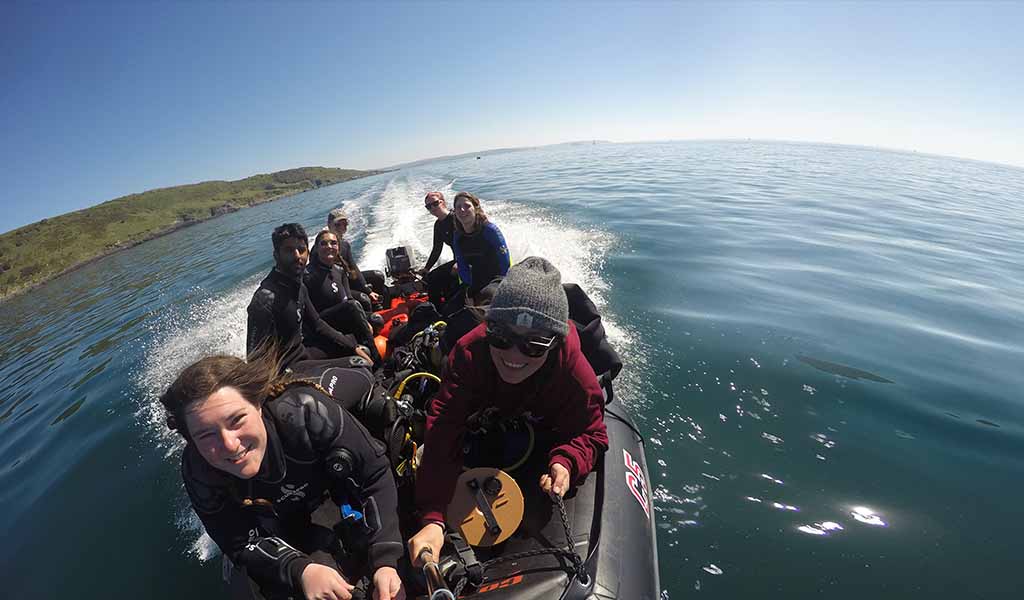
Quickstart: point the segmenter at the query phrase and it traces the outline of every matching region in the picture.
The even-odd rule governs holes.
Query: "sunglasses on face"
[[[516,335],[488,323],[486,331],[486,340],[489,345],[501,350],[506,350],[515,346],[519,352],[528,357],[535,358],[542,356],[550,349],[557,345],[558,336],[547,337],[535,336],[528,337]]]
[[[428,211],[440,205],[441,202],[437,200],[425,203],[425,207]]]

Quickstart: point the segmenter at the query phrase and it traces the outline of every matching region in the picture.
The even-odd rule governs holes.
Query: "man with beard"
[[[308,237],[302,226],[296,223],[286,223],[273,230],[272,237],[275,266],[261,283],[248,306],[247,339],[247,354],[252,355],[258,349],[273,343],[281,350],[283,367],[294,367],[300,361],[317,360],[355,355],[373,364],[367,347],[359,345],[353,336],[338,332],[321,319],[310,299],[303,281],[303,273],[309,260]]]

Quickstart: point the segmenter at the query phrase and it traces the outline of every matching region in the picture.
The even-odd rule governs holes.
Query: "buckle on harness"
[[[450,531],[445,534],[447,542],[455,549],[458,559],[458,561],[465,570],[467,579],[472,585],[479,586],[483,581],[483,567],[476,557],[472,548],[463,538],[459,532],[455,531]]]

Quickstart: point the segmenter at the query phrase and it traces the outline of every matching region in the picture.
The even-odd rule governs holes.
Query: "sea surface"
[[[978,162],[858,147],[758,142],[677,143],[568,145],[444,160],[324,188],[221,217],[118,253],[0,305],[0,596],[7,598],[221,598],[218,554],[189,510],[178,472],[180,442],[166,429],[155,399],[183,367],[207,353],[243,353],[246,304],[271,263],[270,230],[285,221],[299,221],[315,232],[333,207],[348,208],[354,252],[363,268],[381,267],[386,247],[410,244],[422,259],[429,252],[431,219],[421,204],[430,189],[475,191],[509,242],[514,259],[544,255],[594,297],[627,364],[617,393],[644,431],[654,493],[663,599],[1020,598],[1024,541],[1024,170]],[[60,251],[39,239],[39,252]]]

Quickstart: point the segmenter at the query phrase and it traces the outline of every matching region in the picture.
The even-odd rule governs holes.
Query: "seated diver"
[[[251,354],[258,348],[272,342],[282,349],[282,368],[295,368],[298,363],[355,355],[372,364],[373,360],[368,348],[357,343],[354,337],[337,331],[321,319],[311,301],[302,277],[308,260],[308,238],[302,226],[296,223],[288,223],[275,228],[271,236],[274,249],[275,266],[261,283],[247,308],[247,354]]]
[[[373,332],[361,303],[354,298],[350,289],[345,261],[339,254],[339,241],[336,235],[325,228],[317,234],[310,252],[310,259],[303,278],[309,297],[320,316],[328,325],[341,332],[351,335],[374,354]]]
[[[581,350],[600,380],[613,380],[621,370],[623,365],[618,353],[614,350],[607,339],[601,317],[594,303],[578,284],[566,283],[562,285],[567,299],[569,319],[575,327],[580,339]],[[497,277],[477,293],[475,305],[468,305],[446,318],[446,325],[440,339],[440,351],[446,356],[460,339],[485,320],[486,308],[491,302],[495,293],[503,278]]]
[[[336,208],[329,212],[327,219],[327,228],[336,235],[339,243],[339,255],[343,260],[349,275],[349,285],[354,297],[363,305],[365,311],[370,312],[374,311],[374,306],[384,302],[382,295],[385,291],[384,275],[378,271],[361,271],[354,260],[352,255],[351,244],[343,238],[350,224],[346,212],[341,208]]]
[[[422,461],[417,474],[415,495],[422,528],[409,541],[410,556],[418,563],[421,551],[428,550],[438,558],[444,539],[444,516],[463,462],[463,447],[460,441],[467,433],[467,422],[488,411],[509,419],[529,413],[534,426],[552,442],[538,481],[541,492],[562,496],[589,473],[609,444],[603,417],[603,395],[593,370],[581,352],[579,335],[568,317],[568,306],[558,270],[543,258],[531,257],[510,268],[486,312],[486,320],[457,342],[444,369],[441,390],[429,407]]]
[[[291,375],[281,376],[278,356],[273,350],[247,362],[231,356],[207,356],[183,370],[161,397],[169,426],[187,440],[181,459],[181,474],[193,509],[220,550],[259,586],[263,598],[350,599],[354,580],[361,572],[372,579],[374,600],[402,600],[406,593],[395,567],[404,551],[398,524],[396,488],[389,461],[380,445],[341,404],[367,394],[372,383],[362,369],[335,369],[342,381],[333,380],[330,392],[313,380],[290,380]],[[333,530],[310,521],[313,511],[326,512],[342,522]],[[233,592],[244,597],[255,596],[252,584],[242,575],[232,581]],[[321,506],[327,495],[337,507]]]
[[[453,252],[458,268],[459,277],[464,285],[464,300],[460,303],[460,296],[456,295],[439,311],[447,316],[460,308],[462,303],[473,304],[476,294],[495,277],[504,276],[510,267],[510,256],[508,247],[500,229],[486,215],[478,198],[470,192],[459,192],[454,199],[454,219]]]
[[[454,242],[454,213],[448,210],[444,196],[441,192],[434,191],[426,194],[424,200],[425,208],[436,219],[433,228],[432,248],[426,263],[420,271],[425,280],[429,299],[436,306],[442,306],[459,286],[457,265],[454,260],[443,263],[435,269],[431,270],[437,262],[445,245],[453,248]]]

